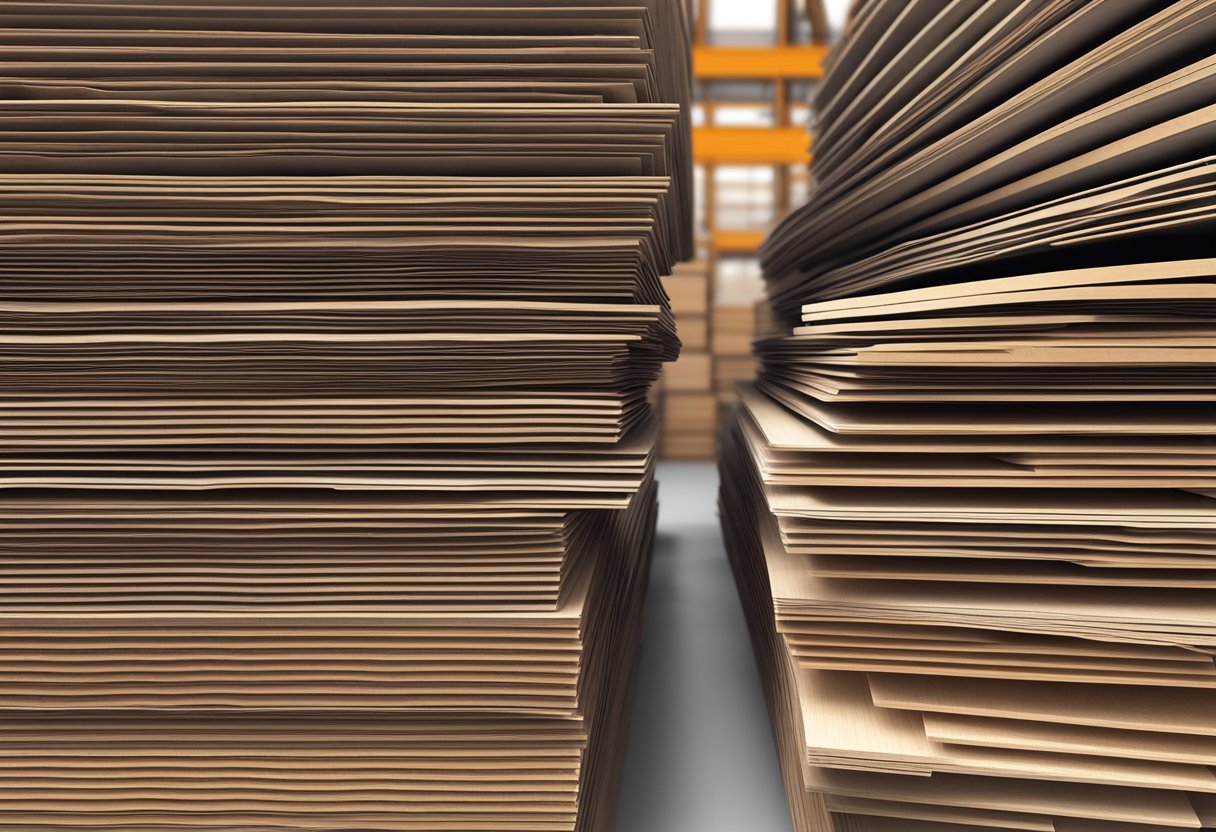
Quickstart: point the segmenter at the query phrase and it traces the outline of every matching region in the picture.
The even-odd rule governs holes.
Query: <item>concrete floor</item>
[[[734,581],[722,545],[716,510],[717,472],[711,463],[666,463],[659,465],[660,510],[636,694],[617,824],[617,832],[789,832],[791,827],[763,695]]]

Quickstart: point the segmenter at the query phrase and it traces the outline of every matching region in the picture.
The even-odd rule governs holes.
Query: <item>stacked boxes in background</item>
[[[717,404],[714,394],[713,358],[708,349],[711,343],[710,298],[710,279],[707,265],[704,260],[676,265],[672,275],[664,279],[676,321],[677,330],[683,345],[679,359],[666,367],[662,379],[661,406],[663,429],[660,451],[662,457],[675,460],[701,460],[714,458]]]
[[[714,386],[716,395],[730,403],[737,400],[736,383],[750,381],[754,376],[754,360],[751,353],[751,345],[755,332],[755,311],[750,305],[716,305],[713,310],[713,323]]]

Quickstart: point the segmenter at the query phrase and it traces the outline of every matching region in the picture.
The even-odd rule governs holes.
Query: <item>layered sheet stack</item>
[[[654,425],[645,394],[679,346],[661,277],[690,252],[687,21],[675,0],[604,0],[591,6],[546,0],[368,0],[339,6],[304,0],[204,0],[190,3],[8,2],[0,11],[0,91],[6,100],[0,155],[0,556],[4,601],[0,613],[0,830],[595,830],[610,829],[655,510]]]
[[[963,832],[982,829],[1092,832],[1216,828],[1216,207],[1211,151],[1216,133],[1216,4],[1209,2],[869,2],[858,3],[817,98],[814,185],[809,203],[785,221],[765,245],[765,269],[775,311],[787,330],[757,344],[761,369],[724,436],[722,519],[765,680],[796,827],[841,832]]]

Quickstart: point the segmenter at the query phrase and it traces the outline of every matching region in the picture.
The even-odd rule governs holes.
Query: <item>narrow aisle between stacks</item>
[[[712,463],[660,463],[660,509],[635,699],[617,825],[619,832],[786,832],[791,828],[762,691],[740,604],[723,546],[717,516],[717,471]]]

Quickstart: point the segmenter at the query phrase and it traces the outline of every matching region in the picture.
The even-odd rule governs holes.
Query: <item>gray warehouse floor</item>
[[[716,509],[717,471],[711,463],[664,463],[659,466],[660,513],[636,694],[617,825],[618,832],[788,832],[791,828],[762,691],[734,582],[721,541]]]

